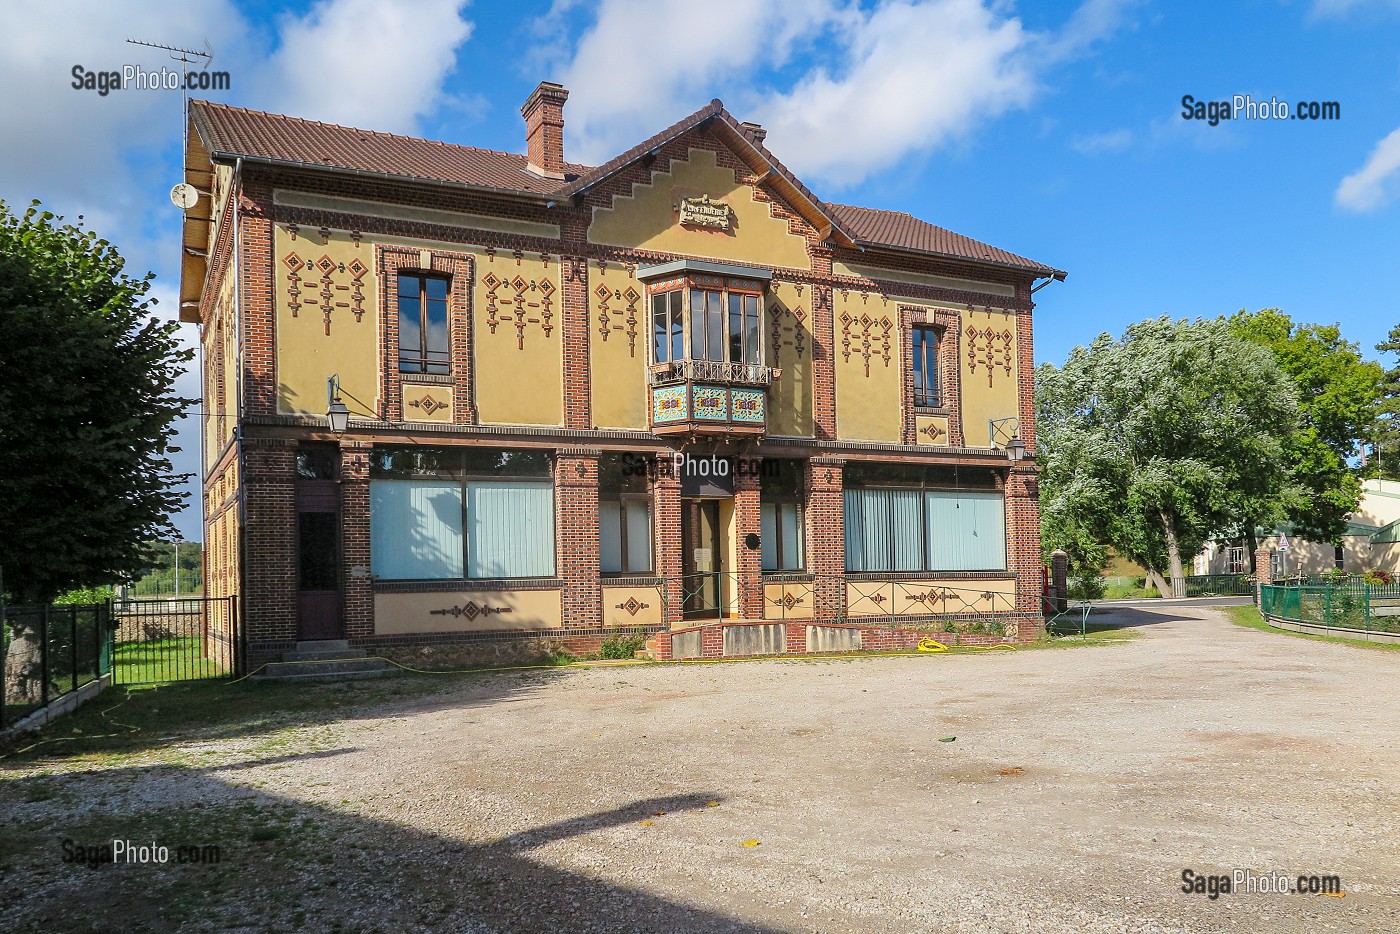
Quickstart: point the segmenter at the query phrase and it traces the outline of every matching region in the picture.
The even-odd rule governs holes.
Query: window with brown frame
[[[924,407],[940,407],[942,403],[941,383],[938,358],[941,329],[934,326],[915,326],[912,330],[912,347],[911,360],[913,384],[913,405]]]
[[[668,363],[685,359],[759,365],[763,357],[761,322],[761,286],[751,281],[707,276],[697,276],[661,284],[652,294],[653,363]]]
[[[450,281],[445,277],[414,274],[400,274],[397,278],[397,301],[399,336],[399,370],[404,373],[445,374],[450,373],[450,352],[447,305]]]
[[[651,497],[645,462],[642,458],[624,455],[601,457],[599,463],[600,569],[602,573],[615,575],[649,573],[653,571],[651,520]]]
[[[801,571],[805,566],[803,504],[803,463],[798,460],[765,460],[760,478],[761,548],[761,569],[765,572],[780,572]]]

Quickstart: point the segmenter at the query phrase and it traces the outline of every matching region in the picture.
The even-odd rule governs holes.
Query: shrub
[[[1366,583],[1374,585],[1391,585],[1394,581],[1394,577],[1390,572],[1379,568],[1371,568],[1363,574],[1363,579]]]
[[[601,644],[599,654],[602,659],[628,659],[633,658],[636,652],[642,650],[645,646],[645,636],[639,632],[630,634],[607,637]]]
[[[56,605],[87,605],[104,603],[113,597],[112,587],[97,587],[71,590],[56,597],[52,603]]]

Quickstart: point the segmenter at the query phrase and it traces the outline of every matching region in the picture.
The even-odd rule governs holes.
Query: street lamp
[[[1026,444],[1018,437],[1013,437],[1007,443],[1005,447],[1005,453],[1011,463],[1016,463],[1022,460],[1026,452]]]
[[[341,400],[338,374],[333,374],[327,381],[328,404],[327,415],[330,428],[335,434],[341,434],[348,428],[349,416],[349,409]]]

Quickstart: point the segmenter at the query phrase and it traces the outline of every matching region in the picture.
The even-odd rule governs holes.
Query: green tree
[[[1288,315],[1274,308],[1253,312],[1241,311],[1229,319],[1232,328],[1241,336],[1270,350],[1297,390],[1301,419],[1298,428],[1287,436],[1285,451],[1299,495],[1286,505],[1281,516],[1270,515],[1270,503],[1241,502],[1238,532],[1254,550],[1256,528],[1281,518],[1290,522],[1301,537],[1318,542],[1335,542],[1344,531],[1347,515],[1355,510],[1360,498],[1360,480],[1349,462],[1373,429],[1382,393],[1383,370],[1379,364],[1362,359],[1358,345],[1343,339],[1337,325],[1296,325]]]
[[[1144,567],[1159,590],[1184,595],[1184,561],[1221,530],[1237,521],[1236,510],[1242,495],[1266,504],[1288,501],[1294,494],[1283,443],[1299,422],[1296,392],[1269,350],[1243,339],[1223,320],[1171,320],[1165,317],[1133,324],[1118,341],[1105,332],[1088,347],[1075,347],[1062,369],[1046,363],[1038,370],[1036,395],[1042,511],[1051,535],[1105,544]]]
[[[1381,392],[1382,398],[1377,408],[1377,417],[1370,433],[1371,455],[1363,468],[1364,475],[1389,479],[1400,479],[1400,324],[1390,330],[1387,340],[1375,345],[1379,352],[1397,354],[1397,365],[1384,372]]]
[[[174,421],[189,401],[172,396],[173,384],[193,352],[179,348],[175,323],[154,320],[147,295],[153,275],[138,279],[127,275],[117,249],[80,224],[70,226],[35,203],[19,217],[0,201],[0,566],[6,587],[19,601],[43,602],[68,589],[130,580],[150,560],[145,542],[175,534],[168,517],[182,502],[169,458]]]

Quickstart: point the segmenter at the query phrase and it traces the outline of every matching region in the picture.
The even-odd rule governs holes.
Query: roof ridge
[[[375,137],[441,146],[528,160],[525,154],[418,136],[413,136],[369,129],[292,115],[278,113],[201,99],[195,99],[190,104],[195,104],[276,119],[287,122],[293,122],[370,135]],[[594,168],[580,163],[565,163],[576,168]]]

